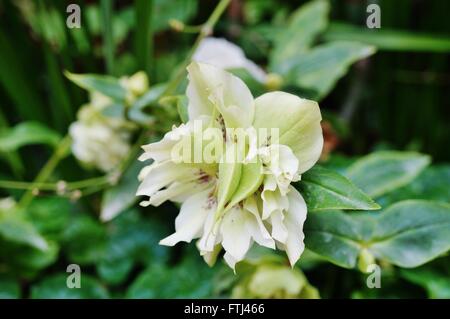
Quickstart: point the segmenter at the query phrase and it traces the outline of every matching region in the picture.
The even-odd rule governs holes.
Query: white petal
[[[263,201],[263,208],[262,219],[266,220],[274,211],[279,210],[283,211],[289,207],[289,202],[286,196],[283,196],[277,186],[275,178],[271,175],[267,175],[264,180],[264,187],[261,193],[261,197]]]
[[[307,211],[307,207],[305,202],[302,196],[295,188],[291,186],[288,194],[289,202],[289,208],[285,215],[285,224],[288,231],[288,237],[285,244],[285,248],[291,265],[293,266],[297,261],[300,257],[304,249],[304,241],[303,225],[306,219]]]
[[[181,241],[190,242],[192,239],[200,237],[201,231],[207,216],[210,212],[215,210],[215,205],[212,205],[210,197],[211,193],[211,189],[208,189],[189,198],[182,204],[180,212],[175,221],[175,226],[176,232],[173,234],[160,241],[161,246],[162,245],[172,246]]]
[[[294,95],[283,92],[271,92],[262,95],[255,100],[255,116],[253,124],[256,128],[279,128],[279,143],[289,146],[299,160],[299,173],[301,174],[310,168],[316,163],[320,156],[323,145],[323,141],[322,130],[320,125],[321,115],[319,107],[316,102],[300,98]]]
[[[287,145],[273,144],[269,146],[261,149],[261,158],[266,168],[265,173],[273,176],[282,195],[286,195],[290,183],[298,178],[297,174],[299,167],[299,161],[290,148]],[[271,184],[271,188],[273,189],[273,180],[270,180]]]
[[[273,238],[281,243],[285,244],[288,238],[288,230],[284,224],[284,220],[285,218],[281,210],[275,210],[270,216],[270,222],[272,226],[272,236]]]
[[[136,194],[137,196],[146,195],[151,197],[158,191],[162,188],[167,186],[176,181],[183,180],[187,179],[190,180],[198,174],[198,170],[189,166],[176,164],[171,162],[165,162],[163,163],[156,163],[152,164],[143,181],[139,187]]]
[[[231,267],[236,274],[235,267],[236,263],[238,262],[230,253],[226,252],[225,251],[224,258],[225,262],[229,265],[230,269]]]
[[[206,63],[225,69],[240,69],[238,68],[246,69],[258,82],[265,82],[267,75],[263,70],[254,63],[246,58],[242,49],[233,43],[221,38],[208,37],[203,40],[194,54],[193,59],[194,61]]]
[[[195,176],[191,182],[187,181],[179,182],[177,181],[173,183],[168,187],[157,192],[152,195],[148,203],[154,206],[158,206],[167,200],[170,200],[174,202],[182,202],[191,196],[208,188],[211,186],[211,182],[203,182]]]
[[[181,124],[179,127],[175,127],[164,135],[163,139],[157,142],[148,144],[143,146],[145,153],[140,156],[139,160],[144,161],[148,159],[153,159],[158,162],[166,161],[171,159],[171,153],[174,146],[181,141],[183,137],[189,136],[192,134],[194,127],[194,122],[189,122],[185,124]]]
[[[256,203],[255,196],[251,196],[244,201],[244,209],[245,213],[251,213],[253,218],[247,218],[247,227],[252,237],[259,245],[274,249],[275,249],[275,243],[263,223]]]
[[[223,117],[228,127],[247,127],[251,125],[254,115],[254,101],[251,93],[243,81],[229,73],[221,69],[208,64],[193,62],[188,66],[188,76],[189,82],[186,93],[189,100],[188,111],[189,115],[189,119],[195,119],[202,115],[206,115],[211,116],[218,111]]]
[[[248,230],[246,226],[247,218],[251,216],[250,214],[246,214],[239,206],[235,206],[229,211],[225,214],[221,223],[220,230],[222,237],[222,245],[227,253],[231,255],[236,262],[244,259],[245,255],[250,247],[251,241],[251,234]]]

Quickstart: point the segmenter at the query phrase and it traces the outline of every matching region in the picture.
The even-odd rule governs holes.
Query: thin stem
[[[153,11],[153,0],[135,0],[135,10],[136,22],[135,41],[136,55],[140,69],[144,70],[151,77],[151,66],[153,51],[152,17]]]
[[[214,10],[211,15],[202,27],[199,34],[196,39],[194,44],[184,61],[177,71],[176,75],[174,77],[168,85],[162,96],[171,94],[175,91],[183,79],[185,73],[185,69],[189,64],[191,60],[193,55],[204,38],[210,35],[214,27],[230,2],[230,0],[221,0]]]
[[[32,184],[30,189],[23,195],[19,203],[20,206],[23,207],[27,206],[32,200],[34,196],[33,195],[33,189],[35,189],[37,184],[44,182],[47,180],[54,170],[61,159],[64,158],[71,144],[71,139],[67,135],[59,144],[51,157],[42,169]]]
[[[101,15],[103,30],[103,51],[105,58],[107,71],[110,75],[114,73],[114,47],[113,38],[112,21],[113,5],[111,0],[101,0]]]

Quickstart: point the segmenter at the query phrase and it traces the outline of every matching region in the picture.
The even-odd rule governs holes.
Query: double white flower
[[[78,113],[78,118],[76,122],[72,123],[69,129],[69,133],[73,141],[72,146],[72,151],[75,157],[85,165],[95,167],[105,172],[109,172],[118,166],[124,159],[130,151],[130,139],[135,125],[121,117],[110,117],[103,114],[104,110],[115,103],[112,99],[96,91],[90,91],[90,102],[82,106]],[[130,77],[124,77],[120,79],[120,83],[127,93],[126,98],[127,102],[131,103],[138,97],[147,91],[148,87],[148,79],[144,72],[139,72]]]
[[[271,92],[254,99],[248,88],[240,79],[225,71],[211,65],[194,62],[188,67],[189,84],[187,88],[189,122],[173,129],[159,142],[146,145],[141,160],[154,159],[153,163],[142,171],[140,175],[142,182],[136,195],[146,195],[150,199],[140,204],[157,206],[167,200],[182,203],[179,215],[175,221],[175,233],[162,240],[159,244],[172,246],[181,241],[189,242],[198,237],[197,247],[208,264],[213,264],[222,248],[226,251],[223,259],[234,269],[236,263],[244,259],[253,242],[273,249],[278,248],[286,251],[291,265],[296,263],[304,249],[303,225],[307,211],[305,202],[300,193],[290,184],[300,179],[302,174],[314,165],[320,156],[323,144],[320,110],[317,103],[283,92]],[[173,157],[173,150],[182,140],[193,136],[196,121],[201,123],[202,131],[215,126],[223,131],[223,150],[215,163],[176,162]],[[240,128],[252,131],[265,130],[271,132],[275,129],[278,134],[258,136],[249,133],[244,150],[243,161],[224,162],[223,158],[243,151],[237,146],[236,137],[227,128]],[[192,150],[198,141],[193,141]]]

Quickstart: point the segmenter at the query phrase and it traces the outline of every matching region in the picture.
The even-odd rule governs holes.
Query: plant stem
[[[101,15],[103,30],[103,51],[106,63],[106,69],[109,74],[114,74],[114,45],[113,41],[112,18],[113,6],[111,0],[101,0]]]
[[[32,184],[30,189],[23,195],[19,203],[20,207],[25,207],[32,201],[33,197],[33,189],[37,188],[36,185],[43,182],[48,179],[61,159],[64,158],[71,144],[71,140],[69,136],[65,136],[59,144],[51,157],[39,173]]]
[[[151,74],[152,69],[151,66],[153,51],[152,17],[153,9],[153,0],[135,0],[135,9],[136,23],[135,40],[136,58],[137,56],[138,64],[139,68],[145,71],[149,77]]]
[[[208,19],[203,25],[198,36],[197,37],[193,46],[182,64],[177,71],[176,75],[172,79],[163,93],[162,96],[168,95],[174,92],[177,88],[183,78],[185,73],[185,69],[189,64],[193,55],[204,38],[210,35],[214,27],[225,10],[230,2],[230,0],[221,0],[214,10],[211,15]]]

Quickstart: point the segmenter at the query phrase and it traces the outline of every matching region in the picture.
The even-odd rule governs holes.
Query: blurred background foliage
[[[329,7],[321,3],[310,6],[311,15],[301,18],[296,10],[307,1],[269,0],[233,0],[214,30],[214,37],[224,37],[242,47],[249,59],[283,78],[282,89],[319,100],[325,119],[325,165],[343,172],[360,156],[376,150],[400,150],[421,152],[431,156],[434,165],[417,169],[417,176],[376,199],[383,206],[407,199],[422,199],[448,203],[450,174],[449,94],[450,84],[450,2],[421,0],[373,1],[331,0]],[[0,180],[32,181],[45,165],[53,173],[47,181],[73,181],[99,177],[99,172],[84,169],[69,153],[64,137],[80,106],[86,102],[88,95],[65,76],[63,72],[106,74],[117,77],[143,70],[147,72],[151,86],[171,79],[191,48],[196,34],[174,31],[174,22],[196,26],[204,23],[216,5],[217,1],[199,0],[71,1],[81,6],[81,29],[66,28],[66,7],[69,2],[45,0],[0,0]],[[240,294],[230,287],[244,287],[249,280],[244,273],[259,273],[251,267],[235,278],[219,265],[210,270],[193,249],[185,244],[170,250],[157,244],[171,229],[171,224],[177,213],[176,206],[166,204],[149,212],[138,208],[130,208],[108,224],[99,221],[99,213],[105,206],[106,197],[128,201],[119,189],[133,189],[138,183],[132,179],[140,168],[131,166],[117,187],[111,189],[103,198],[93,188],[78,200],[76,192],[69,197],[55,196],[51,187],[34,198],[31,190],[25,192],[26,209],[17,214],[7,214],[12,203],[3,200],[0,210],[0,298],[92,298],[125,297],[135,298],[204,297],[250,294],[251,288],[245,287]],[[450,297],[449,257],[442,257],[416,269],[400,269],[388,264],[383,272],[383,289],[365,289],[365,275],[318,261],[313,252],[307,252],[299,267],[307,274],[308,281],[298,274],[299,287],[292,296],[299,296],[311,286],[317,287],[322,297],[358,298],[375,297]],[[83,289],[66,288],[66,266],[72,263],[80,264],[83,271]],[[368,3],[377,3],[381,8],[381,29],[368,30],[365,26]],[[4,187],[0,197],[21,198],[25,191]],[[266,89],[243,74],[255,95]],[[174,114],[163,113],[171,120],[156,126],[171,127]],[[57,168],[52,168],[48,158],[62,159]]]

